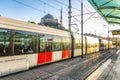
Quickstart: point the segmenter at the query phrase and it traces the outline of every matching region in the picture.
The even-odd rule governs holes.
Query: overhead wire
[[[80,19],[79,21],[74,15],[73,18],[74,19],[78,22],[81,23]]]
[[[56,2],[62,5],[67,6],[68,6],[68,5],[57,0],[53,0]]]
[[[15,0],[13,0],[13,1],[22,5],[30,8],[38,11],[41,12],[45,13],[45,11],[39,9],[29,5],[19,1]],[[42,2],[47,5],[48,5],[57,10],[60,10],[56,8],[55,7],[50,5],[45,2]],[[77,18],[73,17],[74,19],[80,23],[80,22]],[[43,0],[38,0],[41,1]],[[58,0],[54,0],[56,1]]]
[[[88,27],[84,27],[84,30],[91,30],[93,31],[94,28],[94,30],[95,32],[96,30],[93,26],[93,28],[91,28],[88,29]],[[74,18],[77,22],[81,23],[77,18],[73,17],[73,20]],[[83,24],[86,26],[89,26],[85,24]],[[91,25],[91,27],[92,27],[92,26]],[[79,28],[78,27],[78,29],[79,29]]]
[[[15,0],[12,0],[15,2],[22,5],[32,9],[40,12],[47,13],[44,11],[39,9],[32,6],[19,1]]]
[[[30,5],[24,3],[17,0],[12,0],[15,2],[19,4],[32,9],[43,13],[48,13],[46,11],[36,8]],[[60,11],[61,10],[54,7],[51,5],[52,9],[53,8]],[[45,4],[50,6],[49,4],[45,3],[43,4]]]
[[[78,22],[81,23],[80,20],[78,20],[74,15],[73,18],[74,19]],[[90,29],[94,30],[92,29],[97,30],[94,28],[90,28]],[[85,26],[84,28],[86,28]],[[84,23],[84,25],[85,25],[85,24]],[[87,28],[87,30],[88,30],[88,29]]]
[[[95,31],[96,32],[96,29],[93,26],[91,26],[92,28],[90,28],[88,29],[88,27],[84,27],[84,30],[88,30],[89,31],[89,30]],[[77,18],[73,17],[73,19],[75,19],[77,22],[81,23]],[[88,26],[88,25],[84,24],[84,26]],[[104,33],[104,34],[106,34]],[[90,25],[89,26],[90,26]]]
[[[53,6],[41,0],[37,0],[47,5],[48,6],[49,6],[57,10],[58,10],[60,9],[56,8]],[[69,6],[68,5],[57,0],[53,0],[56,2],[65,6]],[[73,9],[75,9],[79,11],[82,11],[80,10],[79,10],[73,7]],[[75,17],[74,18],[78,21]],[[94,11],[93,13],[95,13]],[[88,14],[88,13],[87,12],[87,14]],[[73,17],[73,16],[72,15],[72,17]]]
[[[62,10],[60,9],[59,9],[46,2],[42,0],[37,0],[40,2],[41,2],[46,5],[58,11]],[[65,14],[67,14],[69,12],[63,11],[61,11]],[[64,3],[64,5],[65,5],[65,4]],[[60,18],[60,17],[59,16],[59,18]]]
[[[83,15],[87,15],[92,14],[97,12],[90,12],[88,13],[83,13]],[[77,15],[72,15],[75,16],[81,16],[81,14],[75,14]]]
[[[83,5],[86,10],[90,13],[92,12],[84,5],[86,4]],[[97,17],[96,19],[103,25],[104,25]],[[82,2],[80,0],[77,1]],[[97,13],[97,12],[96,11],[96,13]],[[94,15],[93,14],[93,16],[94,16]]]
[[[38,0],[38,1],[43,3],[49,6],[50,7],[60,11],[61,10],[57,8],[41,0]]]
[[[86,10],[90,13],[92,12],[84,5],[83,5]],[[97,18],[98,21],[103,25],[104,25],[101,21]],[[91,18],[91,17],[95,15],[91,15],[87,20]],[[81,0],[77,0],[80,2],[81,4]],[[97,12],[96,11],[96,13],[97,13]]]
[[[42,0],[39,0],[37,1],[41,2],[46,5],[56,10],[60,11],[62,9],[59,9],[55,7],[50,4],[49,4],[46,2]],[[68,13],[66,12],[62,11],[64,12],[62,13]]]
[[[53,0],[56,2],[64,6],[68,7],[68,5],[64,3],[57,0]],[[72,7],[74,10],[80,11],[82,11],[74,7]]]
[[[77,22],[81,23],[80,20],[79,21],[76,17],[76,15],[71,17],[73,17],[73,20],[74,18]],[[93,12],[92,15],[83,22],[84,23],[96,13],[97,12]],[[86,28],[85,26],[84,28]],[[93,28],[92,29],[93,31]],[[88,30],[88,29],[87,28],[87,30]]]

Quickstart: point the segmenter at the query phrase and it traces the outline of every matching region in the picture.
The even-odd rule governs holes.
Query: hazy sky
[[[49,13],[53,15],[59,20],[60,20],[60,10],[62,7],[63,11],[63,24],[67,29],[68,27],[68,0],[0,0],[1,1],[0,4],[0,15],[6,17],[12,18],[23,21],[29,21],[27,20],[34,21],[37,23],[39,23],[42,17],[47,14]],[[109,25],[96,13],[88,14],[84,15],[84,33],[96,33],[98,35],[105,35],[106,37],[107,33],[107,27],[108,26],[110,26],[112,25]],[[79,16],[75,16],[75,18],[72,18],[72,24],[77,24],[77,26],[75,25],[72,26],[72,30],[75,31],[77,30],[74,28],[79,28],[80,31],[80,22],[81,17],[80,16],[81,12],[80,11],[81,7],[80,2],[82,0],[72,0],[72,16],[76,15],[80,15]],[[95,11],[87,1],[88,0],[83,0],[84,2],[84,13],[95,12]],[[113,26],[115,27],[110,27],[110,30],[115,29],[120,27],[117,26]],[[93,16],[89,19],[88,19],[91,15],[95,15]],[[102,25],[107,25],[107,26],[104,26]],[[77,21],[78,19],[79,21]]]

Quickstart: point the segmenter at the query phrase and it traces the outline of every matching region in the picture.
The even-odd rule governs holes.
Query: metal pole
[[[71,10],[72,6],[71,5],[71,0],[69,0],[69,8],[68,6],[69,9],[68,14],[69,14],[68,18],[69,22],[68,21],[69,25],[68,25],[70,32],[71,30],[71,15],[72,11]]]
[[[82,56],[81,56],[83,59],[83,0],[81,0],[81,50]]]
[[[109,25],[108,27],[108,51],[109,49]]]
[[[118,41],[117,40],[117,36],[116,38],[116,49],[117,47]]]

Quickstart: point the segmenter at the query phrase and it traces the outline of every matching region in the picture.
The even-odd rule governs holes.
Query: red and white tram
[[[67,59],[72,57],[81,56],[81,41],[80,35],[72,34],[72,36],[69,32],[52,28],[38,25],[25,22],[7,18],[0,16],[0,76],[2,76],[13,73],[29,69],[29,68],[40,65],[57,61]],[[84,37],[84,53],[92,50],[89,49],[92,49],[95,51],[92,52],[97,52],[98,51],[97,47],[98,49],[99,42],[96,42],[94,46],[93,42],[89,44],[89,40],[90,39],[86,40],[87,38]],[[90,48],[88,49],[86,48]],[[95,47],[95,50],[94,49]]]

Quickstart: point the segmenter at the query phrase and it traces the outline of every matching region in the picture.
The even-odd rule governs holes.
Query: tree
[[[28,23],[36,24],[36,22],[32,21],[28,21]]]

